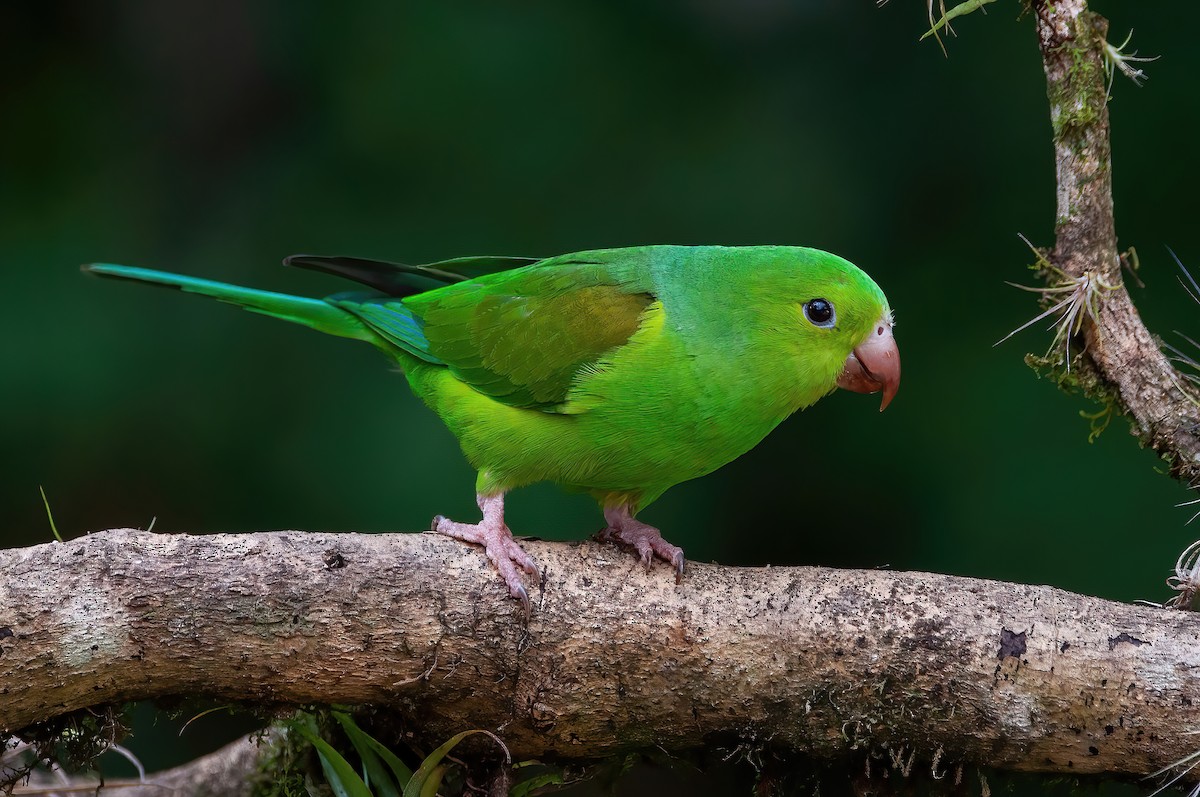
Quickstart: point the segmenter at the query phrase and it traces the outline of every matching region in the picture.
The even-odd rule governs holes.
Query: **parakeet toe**
[[[651,568],[656,557],[672,565],[675,572],[675,583],[680,583],[685,567],[685,558],[683,550],[665,540],[658,529],[633,518],[627,507],[605,508],[605,516],[609,523],[608,527],[601,531],[599,536],[602,541],[615,541],[635,549],[647,570]]]
[[[485,515],[484,521],[477,524],[460,523],[440,515],[434,518],[433,531],[467,542],[483,546],[486,554],[504,581],[512,597],[520,600],[528,613],[530,602],[522,571],[532,577],[535,584],[541,584],[541,574],[533,560],[518,544],[503,521],[497,522]]]

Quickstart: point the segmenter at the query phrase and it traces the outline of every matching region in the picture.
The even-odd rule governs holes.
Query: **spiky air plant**
[[[1153,791],[1149,797],[1155,797],[1173,786],[1180,780],[1187,775],[1200,764],[1200,750],[1196,751],[1149,775],[1145,779],[1157,778],[1174,771],[1178,768],[1183,767],[1176,774]],[[1187,797],[1200,797],[1200,783],[1196,783],[1187,793]],[[1200,734],[1200,731],[1186,731],[1184,735],[1193,735]]]
[[[1169,352],[1169,360],[1177,366],[1178,373],[1190,384],[1200,386],[1200,363],[1195,356],[1171,344],[1164,344],[1164,348]],[[1173,250],[1167,246],[1168,252],[1183,274],[1177,278],[1191,299],[1200,305],[1200,286]],[[1174,332],[1196,349],[1200,349],[1200,343],[1180,330]],[[1188,507],[1200,504],[1200,497],[1179,503],[1176,507]],[[1177,389],[1189,400],[1196,402],[1196,398],[1181,385],[1176,384]],[[1187,520],[1188,525],[1200,516],[1199,510]],[[1200,486],[1194,483],[1189,486],[1194,489]],[[1190,598],[1186,605],[1192,604]]]
[[[1165,603],[1166,607],[1191,610],[1196,596],[1200,589],[1200,539],[1189,546],[1180,554],[1174,569],[1174,574],[1166,580],[1169,587],[1178,593]]]
[[[1055,335],[1047,351],[1047,356],[1059,345],[1063,345],[1063,358],[1066,370],[1070,372],[1070,340],[1081,332],[1085,317],[1090,319],[1093,324],[1099,325],[1098,300],[1101,292],[1120,288],[1122,283],[1110,284],[1096,272],[1090,269],[1077,277],[1070,276],[1054,266],[1022,235],[1022,239],[1038,257],[1038,268],[1054,272],[1059,277],[1059,284],[1046,287],[1032,287],[1009,282],[1012,287],[1042,295],[1046,300],[1054,302],[1049,308],[1010,332],[993,345],[998,346],[1020,332],[1048,317],[1056,316],[1048,328],[1055,328]]]
[[[1178,508],[1195,506],[1195,505],[1200,504],[1200,498],[1196,498],[1191,500],[1181,502],[1175,505]],[[1184,525],[1188,525],[1200,517],[1200,511],[1195,512]],[[1188,487],[1191,489],[1196,489],[1197,485],[1193,484]]]
[[[1125,40],[1120,45],[1114,46],[1105,40],[1103,52],[1104,64],[1107,80],[1106,95],[1110,96],[1115,76],[1118,71],[1132,81],[1136,86],[1140,86],[1142,81],[1147,79],[1146,73],[1141,69],[1130,65],[1136,63],[1145,63],[1157,60],[1161,56],[1139,56],[1136,50],[1127,54],[1122,51],[1129,43],[1134,33],[1131,29]]]
[[[984,6],[996,0],[965,0],[948,9],[945,0],[927,0],[927,11],[930,28],[920,37],[921,41],[931,36],[935,38],[944,56],[948,56],[947,50],[939,32],[943,30],[951,35],[957,35],[949,22],[953,19],[980,10],[986,14]],[[886,4],[888,0],[876,0],[876,4],[881,7]],[[935,2],[941,17],[935,18]]]
[[[1163,344],[1170,354],[1169,359],[1173,362],[1191,369],[1191,373],[1181,371],[1181,375],[1191,383],[1200,385],[1200,362],[1194,356],[1171,344]],[[1177,278],[1191,299],[1200,305],[1200,286],[1173,250],[1167,247],[1169,253],[1183,274]],[[1200,344],[1191,337],[1182,332],[1175,330],[1177,334],[1195,348],[1200,350]]]

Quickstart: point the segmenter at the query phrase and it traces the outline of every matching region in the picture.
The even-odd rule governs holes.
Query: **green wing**
[[[578,378],[601,366],[607,354],[627,342],[640,326],[643,312],[654,299],[640,279],[618,278],[604,263],[558,260],[495,273],[406,298],[346,296],[326,300],[353,313],[384,338],[424,361],[445,366],[459,379],[481,393],[512,406],[556,412]]]
[[[233,303],[255,312],[306,325],[331,334],[367,341],[392,353],[397,348],[430,364],[448,368],[459,380],[507,405],[560,412],[574,384],[604,366],[607,355],[627,342],[640,327],[646,308],[654,299],[648,283],[652,248],[584,252],[545,260],[498,257],[470,257],[417,266],[341,257],[295,256],[284,262],[348,277],[380,291],[343,293],[317,300],[257,290],[180,275],[109,264],[92,264],[84,268],[96,274],[167,286]]]

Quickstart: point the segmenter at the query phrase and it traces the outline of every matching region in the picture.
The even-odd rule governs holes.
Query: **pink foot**
[[[533,576],[534,583],[540,583],[540,572],[532,559],[518,544],[503,519],[503,495],[491,496],[479,496],[478,502],[484,516],[479,524],[460,523],[439,515],[433,519],[431,530],[463,541],[484,546],[486,554],[504,581],[512,597],[518,599],[529,616],[531,604],[521,571]]]
[[[605,507],[604,512],[608,527],[601,531],[599,536],[602,541],[614,540],[634,548],[648,571],[656,557],[672,565],[675,571],[677,585],[681,581],[685,566],[685,557],[682,549],[665,541],[658,529],[633,518],[627,506]]]

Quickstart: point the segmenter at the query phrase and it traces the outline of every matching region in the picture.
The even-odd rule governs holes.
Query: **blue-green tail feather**
[[[110,264],[95,263],[82,266],[84,271],[107,277],[124,279],[175,288],[185,292],[204,295],[262,314],[310,327],[324,333],[361,340],[380,345],[384,342],[355,314],[321,299],[315,299],[241,287],[230,284],[147,269]]]

